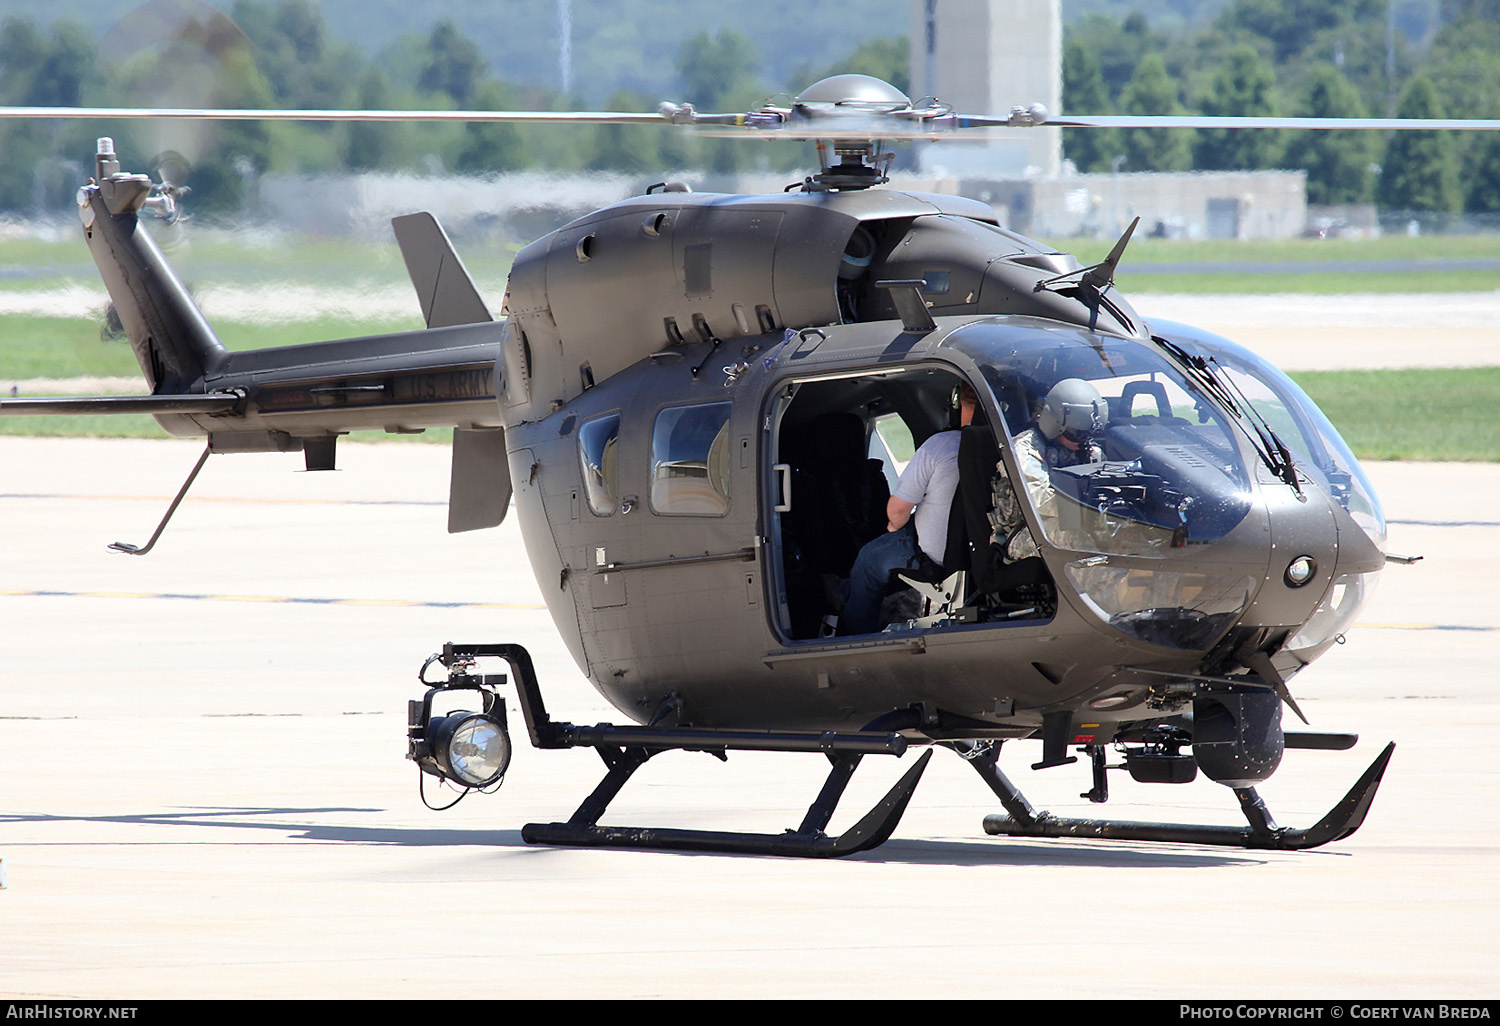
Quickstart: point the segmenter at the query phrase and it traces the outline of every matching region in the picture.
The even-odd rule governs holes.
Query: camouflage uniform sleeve
[[[996,473],[992,479],[992,499],[989,517],[992,530],[990,542],[1003,550],[1007,564],[1039,554],[1039,550],[1025,520],[1018,495],[1002,459],[996,463]],[[1018,443],[1014,453],[1023,467],[1029,465],[1022,460],[1033,457],[1040,466],[1032,444],[1029,456],[1023,453],[1022,444]]]

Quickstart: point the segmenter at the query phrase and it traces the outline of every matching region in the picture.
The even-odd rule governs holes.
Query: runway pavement
[[[1392,522],[1390,550],[1428,557],[1412,567],[1392,567],[1348,642],[1295,680],[1294,691],[1316,728],[1360,731],[1352,752],[1293,752],[1262,792],[1279,823],[1307,827],[1338,799],[1388,739],[1399,748],[1366,824],[1354,837],[1308,853],[1275,853],[1122,842],[991,839],[979,825],[997,803],[959,759],[939,751],[893,840],[870,853],[836,861],[532,848],[519,839],[521,823],[566,818],[602,771],[592,752],[519,749],[504,787],[439,814],[423,808],[404,748],[405,701],[420,696],[418,665],[445,641],[519,641],[532,649],[552,714],[583,724],[614,717],[570,663],[542,607],[514,526],[454,537],[444,533],[448,454],[438,446],[345,446],[338,474],[298,474],[299,455],[214,457],[153,554],[139,559],[105,551],[108,541],[144,542],[198,452],[195,443],[1,439],[0,444],[0,850],[9,886],[0,892],[0,996],[17,999],[850,997],[1493,998],[1500,989],[1500,809],[1493,741],[1500,724],[1494,666],[1500,647],[1500,465],[1371,465]],[[650,763],[611,809],[610,822],[772,831],[795,826],[825,771],[818,757],[668,754]],[[1239,823],[1232,796],[1218,785],[1144,786],[1112,773],[1112,816]],[[1036,805],[1066,815],[1094,815],[1081,767],[1030,773],[1034,745],[1014,745],[1000,762]],[[906,760],[866,760],[832,829],[839,830],[896,780]]]
[[[1500,311],[1500,291],[1463,293],[1314,295],[1310,294],[1258,294],[1202,295],[1130,293],[1130,299],[1148,320],[1165,319],[1195,325],[1225,336],[1249,348],[1288,372],[1337,370],[1500,366],[1500,334],[1495,327]]]

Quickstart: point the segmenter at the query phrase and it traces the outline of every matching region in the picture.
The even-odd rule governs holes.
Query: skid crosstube
[[[903,755],[908,745],[905,738],[894,732],[787,731],[611,725],[581,726],[551,720],[546,711],[528,652],[520,645],[444,645],[441,658],[446,667],[478,657],[505,658],[511,669],[531,743],[538,748],[593,747],[607,765],[606,776],[567,822],[524,824],[521,835],[528,844],[659,849],[807,857],[836,857],[868,850],[885,842],[897,826],[932,754],[926,751],[875,807],[843,834],[831,838],[823,832],[860,760],[867,754]],[[795,751],[825,754],[832,764],[828,778],[797,829],[780,834],[605,826],[597,821],[636,770],[653,756],[668,750],[702,751],[721,754],[729,750]]]

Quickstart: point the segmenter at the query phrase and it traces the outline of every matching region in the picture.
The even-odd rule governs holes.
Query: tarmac
[[[1487,292],[1317,295],[1313,294],[1204,294],[1128,293],[1132,302],[1147,320],[1165,319],[1194,325],[1222,335],[1250,349],[1288,372],[1427,367],[1475,367],[1500,365],[1500,331],[1495,327],[1500,310],[1500,290]]]
[[[194,441],[0,440],[0,832],[0,998],[127,1001],[180,998],[853,998],[1488,999],[1500,993],[1500,806],[1492,744],[1500,723],[1493,668],[1500,649],[1500,464],[1370,464],[1392,524],[1389,550],[1426,557],[1414,566],[1393,566],[1345,643],[1292,682],[1315,729],[1357,731],[1363,740],[1350,752],[1292,751],[1261,793],[1280,824],[1308,827],[1338,800],[1388,740],[1398,748],[1364,828],[1350,838],[1300,854],[1128,842],[989,838],[980,823],[998,804],[962,760],[939,750],[892,840],[871,852],[838,860],[544,848],[522,842],[522,823],[566,819],[603,773],[593,752],[530,749],[511,701],[517,752],[503,787],[440,813],[424,808],[404,742],[406,701],[422,696],[417,669],[444,641],[521,642],[532,652],[552,716],[584,724],[619,718],[576,671],[543,608],[514,524],[465,535],[446,535],[447,450],[421,445],[341,445],[339,473],[301,474],[298,454],[213,457],[154,551],[141,559],[105,550],[110,541],[144,542],[197,456]],[[776,832],[796,825],[826,771],[818,756],[667,753],[644,768],[611,808],[607,823]],[[1000,763],[1036,806],[1063,815],[1242,824],[1233,796],[1218,784],[1140,785],[1112,772],[1110,805],[1090,806],[1083,766],[1032,773],[1033,745],[1008,747]],[[866,759],[829,831],[841,831],[879,798],[910,762]]]

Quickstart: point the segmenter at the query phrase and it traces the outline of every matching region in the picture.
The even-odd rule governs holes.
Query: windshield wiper
[[[1242,401],[1242,405],[1252,421],[1268,453],[1276,456],[1276,465],[1271,469],[1300,496],[1302,494],[1291,452],[1264,417],[1238,386],[1233,376],[1226,371],[1223,375],[1223,381]],[[1210,357],[1207,362],[1223,370],[1215,357]]]
[[[1223,406],[1234,418],[1264,463],[1278,479],[1287,484],[1300,496],[1301,490],[1292,456],[1289,450],[1227,373],[1221,376],[1216,369],[1217,361],[1194,354],[1163,338],[1152,336],[1152,340],[1175,359],[1187,371],[1189,378]],[[1250,422],[1248,430],[1244,421]]]

